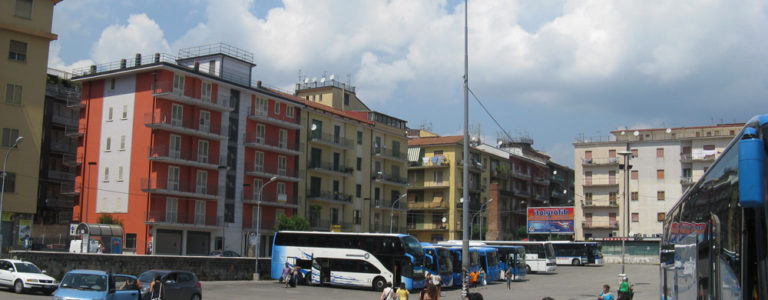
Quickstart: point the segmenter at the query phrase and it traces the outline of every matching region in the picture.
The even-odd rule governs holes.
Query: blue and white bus
[[[589,262],[589,251],[590,251],[584,243],[567,241],[551,241],[555,255],[557,265],[568,265],[581,266]]]
[[[721,154],[694,185],[688,189],[667,214],[664,222],[660,253],[660,299],[766,299],[768,295],[768,237],[768,210],[766,184],[768,180],[766,150],[768,143],[768,115],[759,115],[747,122],[741,132],[726,146]]]
[[[498,280],[503,279],[502,272],[499,265],[499,260],[497,252],[497,249],[490,247],[471,247],[477,249],[480,261],[481,268],[485,270],[486,276],[486,281],[489,282]]]
[[[453,286],[453,273],[454,271],[451,252],[448,248],[427,243],[421,242],[425,255],[425,271],[431,274],[439,274],[442,281],[442,286],[447,287]]]
[[[281,277],[283,268],[287,262],[290,267],[299,266],[311,284],[365,287],[381,290],[390,282],[394,287],[404,282],[407,289],[415,289],[424,287],[424,252],[418,240],[412,236],[403,234],[347,233],[300,231],[281,231],[274,234],[271,267],[271,278],[276,279]]]
[[[490,246],[501,245],[503,246],[508,245],[522,246],[525,248],[526,258],[526,273],[537,272],[556,272],[556,259],[552,245],[550,242],[525,241],[482,241]]]
[[[511,265],[512,279],[515,280],[524,279],[526,275],[525,250],[523,246],[508,246],[491,245],[487,246],[497,249],[497,254],[499,258],[500,275],[501,279],[505,279],[504,275]]]
[[[443,246],[450,251],[452,260],[453,268],[453,286],[457,287],[462,285],[462,247],[448,245]],[[477,250],[470,247],[469,251],[470,257],[470,268],[468,272],[479,271],[480,267],[480,260],[479,255]]]

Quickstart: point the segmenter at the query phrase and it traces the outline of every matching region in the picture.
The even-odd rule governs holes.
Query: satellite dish
[[[666,131],[666,133],[671,133],[672,129],[671,131],[671,128],[667,128]]]
[[[336,80],[335,79],[335,75],[333,74],[331,74],[329,79],[332,81]]]
[[[499,139],[498,144],[499,147],[502,146],[503,142],[504,141],[500,140]]]
[[[309,83],[309,78],[305,78],[304,82],[305,84]]]
[[[315,77],[313,77],[312,80],[313,83],[316,83],[317,82],[317,78]]]
[[[317,125],[316,124],[312,124],[311,129],[313,131],[315,131],[317,129]]]
[[[321,83],[324,83],[326,81],[325,77],[322,77],[320,80]]]
[[[621,135],[625,135],[627,133],[625,131],[621,131]]]
[[[639,131],[634,131],[633,134],[634,136],[638,136],[639,135]]]

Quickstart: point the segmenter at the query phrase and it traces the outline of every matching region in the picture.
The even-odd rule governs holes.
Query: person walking
[[[163,295],[162,290],[162,283],[160,275],[156,275],[153,281],[150,286],[150,296],[151,300],[162,300]]]
[[[603,286],[603,290],[599,296],[598,295],[598,300],[615,300],[615,298],[611,292],[610,291],[610,287],[608,284],[604,284]]]
[[[632,289],[628,281],[628,277],[623,275],[618,292],[618,299],[621,300],[631,300],[632,298]]]
[[[290,286],[290,282],[291,276],[292,271],[289,265],[290,264],[286,262],[282,271],[282,274],[280,280],[285,284],[285,288],[287,288]]]
[[[436,287],[438,295],[439,294],[441,294],[441,288],[442,280],[441,276],[437,273],[436,272],[433,276],[432,274],[432,284]]]
[[[424,292],[423,300],[439,300],[439,294],[436,286],[434,285],[429,285],[427,288],[425,294]]]
[[[505,277],[508,290],[511,290],[511,284],[512,272],[512,268],[511,266],[506,270],[505,275]]]
[[[380,296],[380,300],[395,300],[394,297],[395,294],[393,289],[392,287],[392,283],[388,281],[387,285],[382,292],[382,293]]]
[[[405,284],[401,282],[399,287],[396,292],[397,296],[397,300],[408,300],[408,299],[410,292],[406,289]]]
[[[482,268],[480,269],[479,278],[479,283],[480,283],[482,288],[485,288],[486,284],[486,273],[484,269]]]

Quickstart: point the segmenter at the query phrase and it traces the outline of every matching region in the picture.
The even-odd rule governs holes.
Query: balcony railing
[[[692,177],[688,176],[686,177],[681,177],[680,182],[683,185],[692,185],[694,182]]]
[[[581,226],[585,229],[618,229],[619,226],[617,221],[583,221]]]
[[[161,161],[194,167],[209,169],[217,169],[221,163],[225,163],[225,160],[211,154],[205,155],[200,155],[197,153],[192,153],[192,150],[187,148],[181,148],[177,150],[171,148],[167,146],[157,146],[149,148],[149,160]]]
[[[182,89],[184,90],[174,89],[173,80],[168,81],[161,81],[156,84],[153,96],[160,97],[183,103],[202,107],[218,111],[230,111],[235,110],[230,107],[229,99],[229,95],[217,95],[216,97],[204,98],[202,97],[200,88]]]
[[[393,207],[393,202],[397,200],[398,199],[373,199],[372,202],[373,207],[383,209],[392,209]],[[405,210],[409,208],[408,202],[404,198],[399,201],[395,203],[394,209],[399,210]]]
[[[70,154],[64,155],[62,160],[63,160],[62,164],[66,166],[72,167],[76,167],[81,165],[84,159],[84,154],[82,153],[78,153],[76,154]]]
[[[307,190],[307,198],[314,200],[318,200],[331,202],[342,203],[351,203],[352,196],[344,194],[340,192],[326,191],[315,191]]]
[[[279,166],[275,163],[269,163],[271,164],[258,166],[254,165],[250,165],[246,166],[246,173],[252,176],[267,177],[271,177],[276,176],[280,179],[284,180],[297,181],[299,180],[299,175],[297,171],[293,169],[282,169],[277,167]]]
[[[337,147],[347,149],[351,149],[353,146],[353,140],[349,139],[340,136],[336,136],[329,134],[324,134],[318,131],[312,131],[310,135],[310,140],[314,142],[318,142]]]
[[[75,87],[66,87],[62,85],[58,85],[46,84],[46,95],[54,98],[66,100],[69,102],[79,101],[81,93],[79,89]]]
[[[611,157],[607,158],[583,158],[582,161],[582,165],[585,166],[597,166],[614,165],[618,165],[618,158],[616,157]]]
[[[433,156],[429,157],[422,157],[420,161],[410,162],[409,167],[414,168],[437,168],[446,167],[450,166],[450,162],[446,157],[442,156]]]
[[[448,224],[446,223],[409,223],[408,222],[407,227],[409,231],[428,230],[447,230],[448,228]]]
[[[354,169],[350,167],[347,167],[342,164],[334,164],[330,162],[314,161],[309,161],[308,166],[309,169],[328,171],[340,173],[343,173],[343,175],[350,175]]]
[[[75,153],[76,151],[76,145],[61,141],[53,140],[52,140],[50,144],[50,149],[53,151],[58,152],[71,153]]]
[[[394,174],[389,174],[381,172],[373,172],[372,177],[372,179],[378,182],[380,182],[398,185],[402,185],[404,186],[408,184],[407,179]]]
[[[533,182],[537,184],[549,184],[549,179],[545,177],[541,177],[537,176],[538,177],[534,177]]]
[[[277,194],[274,192],[265,192],[262,197],[262,205],[269,206],[297,207],[298,199],[297,195],[290,197],[285,194]],[[243,188],[243,201],[247,203],[253,204],[257,204],[258,200],[258,194],[253,187]]]
[[[390,226],[387,224],[374,224],[371,228],[371,232],[388,233],[390,232]],[[407,233],[408,230],[407,226],[402,226],[397,224],[393,224],[392,229],[392,233]]]
[[[373,149],[372,147],[372,154],[378,156],[379,156],[396,160],[400,160],[403,161],[407,159],[406,155],[408,155],[404,152],[400,151],[399,150],[395,151],[392,149],[390,149],[382,147],[377,147],[379,148],[374,147]]]
[[[519,178],[517,179],[522,179],[526,180],[531,178],[531,175],[528,173],[526,173],[518,171],[511,171],[510,174],[514,177]]]
[[[301,129],[300,119],[296,114],[291,118],[284,115],[280,115],[280,117],[270,116],[268,112],[259,110],[255,110],[248,106],[248,118],[255,121],[267,123],[278,126],[293,129]]]
[[[45,207],[52,208],[69,208],[71,209],[74,204],[74,200],[70,197],[62,197],[50,196],[45,198],[45,204],[44,202]]]
[[[77,126],[79,118],[77,117],[64,115],[62,114],[53,114],[50,120],[54,123],[63,125],[68,126]]]
[[[604,186],[617,185],[619,184],[619,180],[615,178],[594,178],[590,179],[586,177],[583,181],[583,185],[586,186]]]
[[[438,182],[432,181],[427,181],[419,182],[415,181],[411,181],[410,180],[408,189],[420,189],[441,188],[446,188],[450,186],[450,183],[447,181],[442,181]]]
[[[246,140],[245,147],[251,147],[266,150],[273,151],[295,155],[301,155],[300,149],[302,148],[302,143],[290,142],[287,140],[282,141],[278,138],[272,137],[260,137],[253,135],[246,135],[245,142]]]
[[[61,180],[70,181],[74,180],[75,176],[74,172],[67,172],[61,171],[49,170],[48,173],[48,178],[51,179]]]
[[[582,207],[587,208],[618,208],[618,202],[615,200],[609,200],[608,202],[602,201],[597,201],[585,200],[583,201],[582,202]]]
[[[82,124],[78,125],[71,126],[69,125],[65,126],[65,136],[72,137],[77,137],[81,136],[85,133],[86,129],[86,126]]]
[[[265,231],[271,231],[275,229],[276,221],[275,219],[268,219],[262,218],[261,221],[261,228],[262,232]],[[250,231],[254,231],[256,230],[258,225],[255,219],[253,217],[249,219],[244,218],[243,221],[243,229],[249,230]]]
[[[193,135],[205,138],[216,139],[225,139],[228,137],[221,132],[221,128],[220,124],[214,124],[211,122],[206,126],[200,125],[199,120],[191,118],[183,118],[180,120],[172,120],[170,114],[166,113],[146,113],[144,116],[144,122],[147,127],[161,129],[179,133]]]
[[[168,180],[158,180],[155,178],[145,178],[147,177],[141,179],[141,189],[145,192],[165,194],[186,197],[210,199],[218,199],[218,184],[213,184],[197,185],[195,181],[189,180],[168,183]]]
[[[183,225],[198,226],[217,226],[216,211],[206,211],[204,215],[200,215],[183,211],[172,212],[168,212],[165,210],[158,210],[157,209],[148,211],[146,223],[151,224]]]
[[[449,205],[447,201],[448,200],[438,201],[429,201],[428,199],[424,201],[410,201],[409,200],[407,209],[449,209]]]

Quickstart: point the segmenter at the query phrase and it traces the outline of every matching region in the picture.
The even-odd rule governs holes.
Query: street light
[[[622,241],[621,270],[621,274],[626,274],[625,271],[625,241],[628,235],[629,217],[628,187],[629,185],[629,166],[628,162],[629,158],[632,153],[631,151],[620,151],[617,153],[624,157],[623,169],[624,173],[624,209],[622,221],[624,223],[622,227],[622,236],[621,241]]]
[[[486,207],[487,204],[493,201],[493,199],[490,199],[487,201],[480,207],[479,211],[474,214],[473,215],[470,225],[470,234],[473,234],[473,227],[474,221],[477,216],[483,212]],[[483,222],[481,217],[480,222],[480,240],[482,240],[482,224]]]
[[[259,190],[257,202],[257,223],[256,234],[255,257],[255,280],[259,280],[260,276],[259,277],[258,261],[260,252],[261,226],[261,205],[263,189],[265,186],[277,180],[276,175],[267,182],[263,184],[259,187]]]
[[[392,220],[393,222],[394,209],[395,205],[404,197],[408,195],[406,194],[408,193],[400,195],[395,201],[394,200],[390,211],[390,233],[392,233],[393,229],[393,225]]]
[[[24,140],[23,136],[19,136],[14,143],[7,151],[4,159],[2,177],[2,184],[0,188],[0,257],[2,257],[3,238],[2,231],[2,219],[1,221],[3,203],[4,191],[7,173],[6,172],[7,160],[10,154],[13,149],[18,147],[18,144]]]

